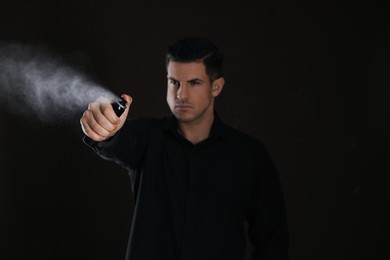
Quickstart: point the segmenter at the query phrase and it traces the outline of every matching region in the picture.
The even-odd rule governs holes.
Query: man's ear
[[[213,97],[217,97],[221,92],[224,86],[225,82],[224,78],[222,77],[219,78],[213,81],[212,86],[212,93]]]

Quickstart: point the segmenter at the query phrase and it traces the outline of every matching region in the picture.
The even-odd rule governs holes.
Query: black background
[[[245,1],[206,1],[145,1],[141,3],[127,1],[76,1],[40,1],[0,3],[0,37],[2,42],[38,43],[53,47],[61,54],[77,57],[103,86],[117,94],[128,93],[134,97],[132,115],[161,116],[169,112],[165,99],[166,82],[164,60],[165,47],[176,38],[191,35],[203,35],[211,38],[220,46],[225,55],[225,88],[216,105],[220,115],[226,122],[263,140],[276,163],[286,196],[291,238],[291,260],[389,259],[389,167],[388,163],[390,138],[390,40],[389,3],[376,1]],[[128,175],[118,165],[100,159],[81,142],[82,134],[76,113],[74,122],[44,123],[12,113],[2,105],[0,132],[0,259],[123,259],[129,231],[132,208]]]

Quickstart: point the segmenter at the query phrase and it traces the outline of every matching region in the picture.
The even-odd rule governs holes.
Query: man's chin
[[[194,116],[192,114],[188,113],[178,112],[180,113],[176,112],[175,111],[174,115],[179,122],[187,123],[192,121],[194,120]]]

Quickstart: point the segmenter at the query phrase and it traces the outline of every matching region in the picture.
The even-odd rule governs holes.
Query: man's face
[[[213,116],[214,108],[214,97],[218,95],[220,91],[216,92],[211,83],[207,74],[206,73],[204,64],[201,62],[193,62],[187,63],[173,62],[171,61],[167,67],[167,77],[168,81],[167,86],[167,101],[171,111],[180,123],[196,123],[210,116]]]

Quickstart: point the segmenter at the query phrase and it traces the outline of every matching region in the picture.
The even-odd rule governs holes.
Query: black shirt
[[[98,154],[105,159],[114,161],[129,171],[134,195],[134,213],[126,260],[244,260],[247,234],[252,248],[252,259],[288,260],[288,232],[283,194],[275,168],[266,150],[261,142],[226,125],[216,116],[208,139],[194,145],[179,134],[176,119],[171,116],[163,119],[142,118],[128,119],[123,128],[110,141],[94,142],[87,137],[83,140]]]

